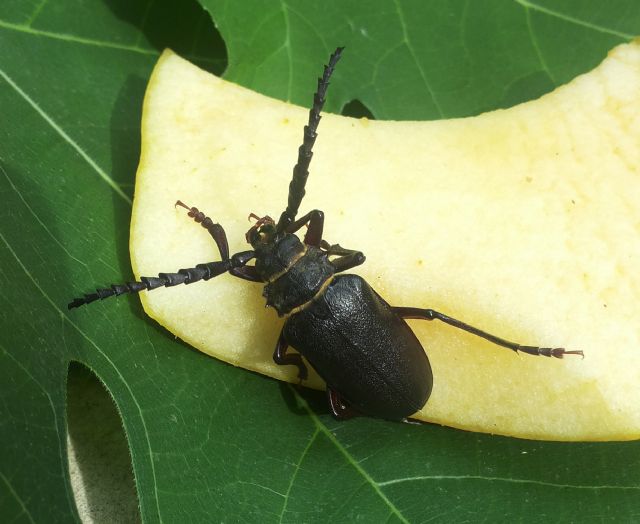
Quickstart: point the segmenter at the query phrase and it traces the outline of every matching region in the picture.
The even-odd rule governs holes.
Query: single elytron
[[[289,187],[288,204],[277,222],[268,216],[250,215],[257,220],[245,235],[252,248],[230,256],[225,230],[196,208],[177,201],[176,205],[186,208],[189,216],[206,228],[218,248],[221,260],[202,264],[173,273],[161,273],[156,277],[143,277],[137,281],[102,289],[74,300],[68,305],[69,309],[111,296],[207,280],[227,272],[242,279],[263,283],[266,303],[287,319],[276,343],[273,359],[278,365],[297,365],[299,379],[305,379],[308,373],[302,355],[326,382],[329,406],[335,418],[346,419],[358,413],[395,420],[403,419],[423,408],[430,395],[434,378],[424,349],[404,319],[439,320],[514,351],[559,358],[567,354],[583,354],[579,351],[521,345],[504,340],[431,309],[391,306],[360,276],[342,273],[363,263],[366,259],[362,252],[331,244],[323,239],[323,211],[314,210],[296,219],[305,188],[312,151],[330,77],[343,49],[337,48],[320,78]],[[307,225],[303,241],[294,234]],[[289,347],[295,348],[299,353],[288,352]]]

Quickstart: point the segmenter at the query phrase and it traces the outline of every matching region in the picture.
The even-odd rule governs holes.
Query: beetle
[[[340,420],[360,414],[394,420],[404,420],[425,405],[432,391],[433,375],[429,361],[421,344],[405,319],[438,320],[516,352],[560,358],[567,354],[583,355],[581,351],[522,345],[505,340],[432,309],[391,306],[360,276],[343,272],[365,263],[365,256],[361,251],[344,248],[323,239],[324,213],[316,208],[298,219],[298,210],[304,195],[310,162],[330,78],[343,50],[340,46],[331,56],[318,83],[289,187],[287,206],[277,222],[269,216],[249,215],[255,222],[245,234],[251,249],[230,255],[225,230],[197,208],[188,206],[178,199],[176,206],[187,208],[187,215],[207,230],[217,246],[221,260],[200,264],[194,267],[105,288],[75,299],[67,305],[70,309],[112,296],[208,280],[227,272],[238,278],[264,284],[263,294],[268,307],[273,307],[286,321],[276,343],[272,359],[279,365],[297,366],[299,380],[307,379],[308,371],[302,356],[325,381],[330,412]],[[307,226],[302,242],[295,233]],[[288,352],[291,346],[299,352]]]

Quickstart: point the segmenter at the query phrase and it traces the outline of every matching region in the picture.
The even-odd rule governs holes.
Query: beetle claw
[[[576,355],[580,355],[584,360],[584,354],[582,350],[566,350],[563,348],[552,348],[551,351],[551,356],[561,359],[566,355],[574,354]]]

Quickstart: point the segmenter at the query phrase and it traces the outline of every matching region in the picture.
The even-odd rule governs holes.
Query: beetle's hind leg
[[[331,264],[335,267],[336,272],[341,272],[363,264],[366,259],[365,255],[360,251],[343,248],[338,244],[330,245],[326,240],[321,240],[320,247],[325,250],[328,256],[337,256],[338,258],[331,260]]]
[[[341,396],[341,395],[331,388],[327,386],[326,395],[327,393],[327,398],[332,415],[338,420],[347,420],[358,416],[358,412],[347,403]]]
[[[508,341],[469,325],[463,322],[431,309],[427,309],[410,307],[391,307],[394,312],[404,319],[408,319],[439,320],[452,326],[463,330],[485,339],[499,346],[507,348],[516,352],[522,352],[532,355],[562,358],[568,354],[575,354],[584,357],[583,351],[575,350],[569,351],[563,348],[549,348],[534,346],[527,346]]]
[[[289,345],[284,335],[284,328],[280,334],[273,355],[274,362],[279,365],[294,365],[298,367],[298,377],[300,381],[308,379],[308,370],[302,359],[301,355],[298,353],[291,353],[287,354],[287,350]]]

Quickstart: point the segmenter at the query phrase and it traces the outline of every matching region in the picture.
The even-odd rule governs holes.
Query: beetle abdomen
[[[401,419],[414,413],[424,406],[432,390],[432,373],[428,360],[420,343],[405,321],[396,315],[388,304],[360,276],[347,274],[336,276],[322,295],[317,298],[304,310],[289,317],[285,325],[284,332],[287,342],[305,356],[326,383],[362,413],[388,419]]]

